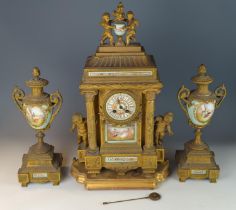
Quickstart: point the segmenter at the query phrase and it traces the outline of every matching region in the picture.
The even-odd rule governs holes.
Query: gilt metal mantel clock
[[[74,158],[72,165],[71,172],[78,182],[83,183],[87,189],[136,189],[155,188],[159,182],[163,181],[168,174],[169,162],[165,158],[165,151],[162,142],[165,133],[172,134],[170,125],[173,119],[173,113],[168,113],[163,116],[154,117],[155,105],[155,96],[160,93],[163,86],[159,78],[158,72],[153,57],[147,54],[142,46],[138,43],[134,43],[136,32],[136,28],[139,24],[132,11],[125,13],[122,3],[119,3],[112,15],[115,18],[111,19],[110,13],[103,13],[101,25],[104,30],[100,43],[95,55],[88,57],[84,69],[83,79],[80,85],[80,91],[85,97],[86,102],[87,118],[83,118],[81,114],[77,113],[72,118],[72,130],[77,130],[78,150],[78,159]]]

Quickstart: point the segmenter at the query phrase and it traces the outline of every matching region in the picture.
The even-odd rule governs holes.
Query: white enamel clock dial
[[[118,121],[122,121],[130,119],[134,114],[136,110],[136,103],[133,97],[126,93],[116,93],[109,97],[106,103],[106,111],[109,116],[113,119]]]

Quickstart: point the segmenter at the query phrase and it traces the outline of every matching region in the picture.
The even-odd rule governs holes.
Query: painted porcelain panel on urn
[[[191,121],[194,125],[200,126],[204,126],[208,124],[213,114],[215,109],[215,105],[216,101],[215,100],[207,102],[200,101],[196,100],[192,100],[190,104],[187,107],[189,117]]]
[[[32,128],[37,129],[44,129],[47,127],[52,115],[52,110],[49,106],[49,105],[44,104],[38,105],[34,105],[24,104],[24,107],[26,115],[25,115],[28,122]]]

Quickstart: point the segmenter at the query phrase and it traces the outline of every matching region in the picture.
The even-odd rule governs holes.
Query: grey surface
[[[16,161],[19,167],[21,160],[21,155],[28,150],[29,146],[35,142],[34,133],[11,100],[11,92],[14,86],[18,85],[26,91],[24,81],[31,78],[31,71],[33,66],[39,66],[43,77],[50,81],[47,91],[60,90],[64,99],[63,107],[46,136],[47,141],[55,145],[57,151],[62,152],[65,158],[65,165],[70,166],[72,158],[76,153],[76,142],[74,136],[69,131],[71,123],[71,117],[74,112],[81,112],[85,114],[84,98],[79,94],[78,87],[81,78],[83,66],[87,57],[95,52],[103,29],[99,25],[101,14],[105,11],[112,12],[119,1],[103,0],[96,1],[88,0],[66,0],[34,1],[0,0],[0,130],[0,153],[4,158],[2,167],[7,164],[4,160]],[[218,162],[221,162],[221,166],[228,165],[230,160],[235,161],[235,155],[229,154],[227,150],[227,146],[235,148],[236,132],[234,127],[236,114],[235,75],[236,60],[235,56],[236,48],[236,28],[235,24],[236,16],[236,2],[232,0],[197,0],[160,1],[155,0],[135,1],[123,1],[126,11],[132,9],[141,23],[137,33],[137,39],[145,48],[147,52],[154,55],[164,87],[163,91],[157,99],[156,108],[156,114],[161,114],[167,111],[172,111],[175,115],[173,127],[176,136],[166,138],[165,143],[169,151],[169,156],[173,160],[175,150],[183,147],[183,143],[193,137],[193,130],[188,126],[187,121],[177,102],[176,95],[179,88],[184,83],[188,88],[193,88],[189,78],[196,74],[197,66],[202,63],[206,64],[209,72],[215,79],[212,89],[224,82],[228,90],[228,94],[221,108],[216,111],[211,123],[204,131],[203,137],[212,148],[217,147],[220,153],[216,154]],[[16,172],[16,166],[9,164],[7,170]],[[229,170],[224,173],[231,174]],[[224,168],[230,170],[229,166]]]

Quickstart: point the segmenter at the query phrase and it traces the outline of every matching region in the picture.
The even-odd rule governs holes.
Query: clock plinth
[[[84,184],[86,189],[91,190],[112,190],[117,189],[115,190],[124,189],[155,189],[160,182],[164,181],[168,174],[169,165],[169,161],[167,160],[160,164],[158,166],[152,173],[144,173],[140,168],[135,170],[131,170],[124,174],[120,174],[114,171],[106,169],[102,169],[99,174],[95,175],[93,174],[89,174],[86,169],[85,164],[81,163],[78,159],[74,159],[72,165],[71,171],[72,175],[78,183]]]
[[[152,56],[148,55],[140,44],[118,47],[105,45],[98,47],[97,52],[92,56],[88,57],[84,69],[83,79],[80,85],[80,91],[85,97],[87,114],[87,118],[83,118],[80,114],[73,115],[73,129],[77,128],[78,148],[78,159],[74,158],[72,165],[71,172],[72,176],[79,182],[84,184],[87,189],[154,189],[160,182],[164,181],[168,174],[169,162],[165,157],[165,150],[160,142],[156,142],[157,130],[163,133],[162,138],[166,131],[166,122],[159,116],[157,121],[154,115],[156,94],[159,94],[163,86],[159,78],[157,67]]]

